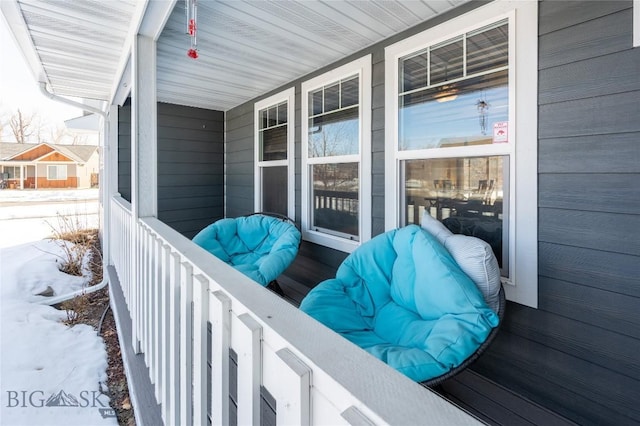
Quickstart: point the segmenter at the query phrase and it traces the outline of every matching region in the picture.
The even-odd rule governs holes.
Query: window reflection
[[[277,166],[273,167],[261,167],[262,179],[262,211],[279,213],[284,215],[288,215],[288,200],[287,185],[288,179],[286,166]]]
[[[309,157],[324,157],[342,155],[358,154],[359,136],[359,114],[357,106],[348,109],[317,116],[309,119]]]
[[[359,153],[359,77],[355,76],[326,86],[309,93],[309,110],[310,116],[308,126],[308,157],[325,157],[343,155],[355,155]]]
[[[444,147],[492,144],[492,132],[494,124],[509,122],[509,103],[508,79],[509,55],[508,22],[502,21],[428,47],[399,60],[399,131],[398,150],[430,149]],[[508,142],[503,139],[495,142]]]
[[[349,238],[353,240],[358,240],[359,232],[358,216],[359,208],[359,198],[358,163],[348,163],[334,164],[320,164],[311,166],[313,179],[312,200],[313,200],[312,219],[313,229]]]
[[[481,238],[490,244],[504,272],[508,266],[507,258],[508,236],[507,214],[505,210],[508,206],[508,157],[504,156],[476,157],[410,160],[404,161],[404,196],[405,224],[419,223],[424,212],[441,221],[452,232]]]
[[[270,161],[287,159],[287,129],[288,109],[287,102],[284,102],[259,111],[259,120],[260,124],[259,131],[259,149],[260,161]]]
[[[493,123],[509,121],[508,102],[508,69],[496,73],[468,79],[457,83],[416,92],[401,96],[399,112],[399,149],[404,150],[423,149],[443,147],[476,145],[493,143],[492,134]]]

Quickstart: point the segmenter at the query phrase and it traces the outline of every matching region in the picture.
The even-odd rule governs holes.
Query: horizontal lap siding
[[[158,107],[158,218],[184,235],[190,238],[207,225],[218,219],[223,217],[224,199],[224,112],[160,103]]]
[[[495,343],[475,366],[475,370],[506,387],[581,424],[628,424],[640,422],[640,362],[640,242],[640,59],[640,49],[631,49],[632,14],[631,1],[571,2],[544,1],[540,5],[539,70],[539,310],[510,303],[502,330]]]
[[[158,141],[158,218],[184,235],[190,238],[207,225],[223,216],[224,200],[224,112],[160,103],[158,103],[157,135]],[[125,200],[131,201],[131,103],[129,99],[119,110],[118,121],[118,190]]]
[[[121,108],[119,108],[118,115],[118,191],[125,200],[131,202],[131,103],[129,98]]]
[[[226,175],[226,186],[227,196],[225,217],[237,217],[254,212],[254,143],[254,115],[253,104],[248,103],[227,112],[225,153]]]

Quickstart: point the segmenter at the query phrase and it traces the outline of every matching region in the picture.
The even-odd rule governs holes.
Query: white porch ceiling
[[[179,1],[158,41],[158,90],[159,100],[173,103],[220,110],[227,110],[325,66],[461,4],[468,0],[429,1],[425,0],[353,0],[301,1],[233,0],[203,1],[198,2],[198,18],[197,41],[200,56],[196,61],[186,56],[190,41],[186,31],[186,20],[183,1]]]
[[[60,95],[102,100],[108,100],[120,71],[122,53],[137,6],[136,0],[103,1],[99,0],[66,1],[54,0],[19,0],[13,3],[3,0],[2,9],[22,49],[26,49],[24,39],[29,37],[32,50],[24,53],[37,79],[47,83],[55,94]],[[25,21],[27,33],[16,33],[19,28],[20,17]]]
[[[238,0],[198,0],[198,23],[197,38],[200,57],[196,61],[186,56],[191,43],[187,33],[183,0],[178,0],[158,40],[157,77],[158,101],[225,111],[329,64],[468,1],[464,0]],[[31,52],[25,52],[37,79],[48,82],[54,94],[109,101],[113,98],[126,68],[131,32],[139,20],[145,2],[135,0],[2,0],[2,9],[23,49],[30,44]],[[27,31],[18,29],[16,16],[21,16]]]

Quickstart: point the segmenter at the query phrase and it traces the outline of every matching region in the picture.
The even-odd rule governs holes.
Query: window
[[[294,136],[294,101],[295,97],[294,88],[285,91],[261,101],[255,104],[255,141],[256,145],[255,154],[255,210],[259,211],[279,213],[294,219],[295,214],[294,199],[294,160],[293,156]]]
[[[537,195],[537,169],[537,5],[533,2],[494,2],[386,48],[386,194],[386,229],[419,222],[425,212],[443,222],[452,232],[480,237],[490,244],[499,262],[508,299],[537,307]]]
[[[371,171],[370,148],[371,122],[371,56],[366,56],[306,82],[302,84],[302,219],[303,237],[307,240],[350,253],[361,243],[369,239],[371,235],[371,189],[370,179]]]
[[[47,165],[47,180],[67,180],[67,165]]]
[[[3,177],[5,179],[20,179],[21,177],[21,167],[17,166],[4,166]]]

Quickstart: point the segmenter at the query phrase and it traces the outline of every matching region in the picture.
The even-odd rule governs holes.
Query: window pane
[[[315,115],[323,113],[323,90],[319,89],[314,92],[309,93],[309,115]]]
[[[402,60],[400,74],[402,77],[401,81],[402,85],[400,91],[404,92],[428,86],[427,75],[427,53],[425,53],[409,58]]]
[[[407,150],[485,144],[493,144],[493,124],[500,122],[509,122],[508,99],[508,69],[491,74],[464,80],[448,86],[442,86],[406,95],[400,96],[399,121],[399,150]]]
[[[274,106],[268,109],[268,114],[267,127],[271,127],[277,125],[277,108],[278,107]]]
[[[283,124],[287,123],[288,119],[288,106],[286,102],[279,105],[278,106],[278,124]]]
[[[314,117],[309,119],[309,157],[323,157],[341,155],[359,154],[359,114],[358,107],[353,107],[348,109]]]
[[[260,131],[261,161],[265,161],[282,160],[287,158],[287,126],[285,125]]]
[[[341,108],[345,108],[351,106],[357,105],[359,102],[359,77],[354,77],[354,78],[341,82]]]
[[[267,113],[267,109],[262,109],[264,110],[260,110],[259,115],[260,127],[258,128],[263,129],[267,127],[268,127]]]
[[[329,112],[340,108],[339,101],[340,103],[340,87],[339,82],[331,86],[325,87],[324,92],[324,113]]]
[[[288,215],[288,197],[287,190],[288,186],[287,171],[287,166],[279,166],[275,167],[262,167],[262,211],[269,212],[279,213],[284,215]]]
[[[311,166],[311,174],[313,178],[313,193],[312,224],[315,230],[322,231],[332,234],[349,237],[354,240],[358,240],[359,232],[358,218],[359,206],[359,198],[358,163],[344,163],[340,164],[324,164]]]
[[[508,64],[508,25],[504,24],[499,27],[468,36],[467,41],[467,75],[509,65]]]
[[[425,210],[454,233],[478,237],[490,244],[503,271],[503,275],[508,276],[508,222],[505,210],[509,200],[508,181],[508,156],[479,157],[411,160],[404,161],[404,224],[420,223],[420,218]]]
[[[460,78],[464,76],[463,61],[463,41],[459,40],[440,47],[432,48],[430,52],[430,85],[439,84],[454,79]]]

